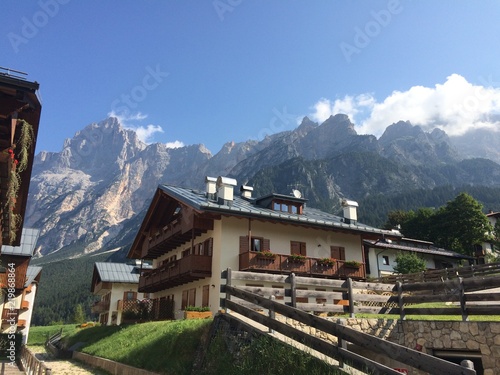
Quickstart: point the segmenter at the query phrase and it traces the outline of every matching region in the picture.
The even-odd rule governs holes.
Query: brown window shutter
[[[345,248],[343,247],[335,246],[331,246],[331,257],[335,259],[341,260],[345,260]]]
[[[208,307],[209,305],[209,295],[210,285],[204,285],[202,291],[202,307]]]
[[[295,241],[291,241],[291,249],[290,247],[291,254],[300,254],[300,243]]]
[[[304,256],[308,255],[307,254],[306,247],[306,243],[300,243],[300,254]]]
[[[248,236],[240,236],[240,253],[245,253],[250,251],[249,247],[249,243]]]
[[[265,239],[264,237],[263,242],[263,246],[262,250],[271,250],[270,245],[270,239]]]

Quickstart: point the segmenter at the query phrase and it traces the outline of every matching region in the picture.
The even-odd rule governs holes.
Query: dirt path
[[[80,362],[72,360],[62,360],[53,358],[50,354],[46,352],[45,348],[41,346],[30,346],[29,349],[36,353],[37,358],[43,360],[52,370],[52,375],[87,375],[91,374],[98,375],[106,375],[107,373],[101,370],[98,370]]]

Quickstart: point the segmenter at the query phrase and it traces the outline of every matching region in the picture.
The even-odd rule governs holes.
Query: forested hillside
[[[443,206],[449,201],[453,200],[459,193],[464,192],[468,193],[483,205],[483,212],[486,213],[490,210],[495,211],[500,211],[500,187],[468,186],[457,187],[447,186],[440,186],[430,190],[422,189],[414,190],[395,195],[375,194],[359,201],[358,219],[361,221],[372,226],[381,227],[386,223],[388,212],[395,210],[404,210],[402,211],[414,210],[423,207],[437,208]]]

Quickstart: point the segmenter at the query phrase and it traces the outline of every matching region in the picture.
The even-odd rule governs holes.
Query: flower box
[[[306,257],[302,255],[296,254],[292,254],[288,256],[288,261],[294,263],[304,263],[306,259]]]
[[[259,252],[257,255],[258,258],[261,259],[273,260],[276,258],[276,254],[275,254],[268,250],[264,250],[266,251]]]
[[[330,258],[322,258],[317,260],[317,265],[322,266],[331,267],[336,263],[336,259]]]
[[[356,261],[347,261],[345,262],[344,263],[344,267],[356,269],[359,269],[361,267],[361,263],[360,263]]]
[[[187,319],[203,319],[212,318],[212,312],[210,311],[184,311],[184,318]]]

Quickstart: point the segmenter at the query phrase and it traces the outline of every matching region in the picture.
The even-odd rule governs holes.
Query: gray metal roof
[[[10,255],[24,256],[29,257],[33,256],[33,255],[39,235],[40,231],[41,230],[28,228],[23,228],[20,242],[20,246],[16,246],[4,245],[1,250],[1,254]]]
[[[420,247],[416,246],[418,245],[412,246],[403,244],[395,243],[390,243],[381,241],[365,240],[364,239],[364,243],[374,247],[381,248],[408,251],[437,255],[453,258],[460,259],[473,259],[472,257],[458,253],[453,251],[435,247],[436,246]]]
[[[99,262],[95,262],[95,267],[97,271],[102,282],[110,282],[133,283],[138,283],[140,274],[140,267],[124,263]],[[149,266],[144,264],[143,268],[152,268]]]
[[[28,266],[26,274],[26,279],[25,288],[29,286],[34,280],[42,270],[42,267],[38,266]]]
[[[214,212],[223,212],[239,216],[258,217],[267,219],[283,221],[300,224],[307,224],[326,228],[380,234],[380,235],[403,236],[398,232],[379,229],[361,223],[351,224],[344,223],[341,217],[315,209],[304,206],[303,214],[294,214],[275,211],[271,209],[259,206],[254,203],[261,198],[253,199],[246,199],[235,195],[231,206],[221,204],[207,199],[205,192],[190,189],[167,185],[160,185],[159,188],[169,195],[189,205],[198,210]],[[290,201],[299,201],[296,197],[290,196]]]

